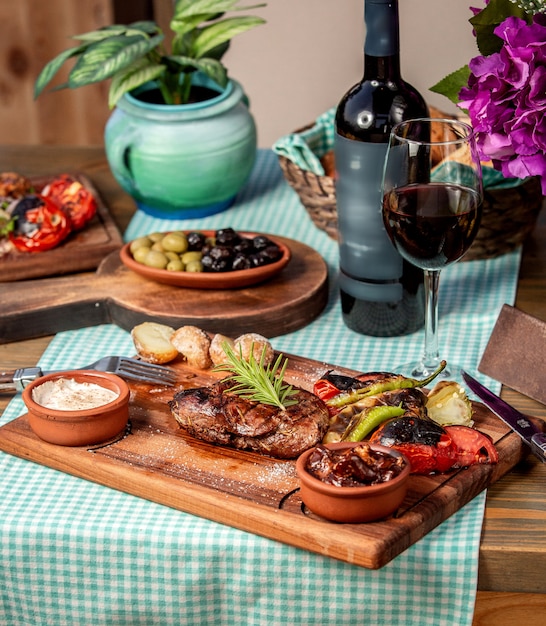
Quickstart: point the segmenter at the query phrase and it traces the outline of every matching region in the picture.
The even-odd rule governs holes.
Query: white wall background
[[[248,12],[264,17],[268,23],[239,36],[234,40],[225,60],[231,76],[242,83],[251,101],[251,109],[257,122],[259,147],[269,147],[278,138],[313,121],[318,115],[337,103],[345,91],[362,76],[364,35],[363,12],[364,0],[269,0],[267,7]],[[455,111],[454,106],[445,98],[432,93],[429,88],[445,75],[459,68],[478,52],[468,19],[472,16],[468,5],[481,6],[479,0],[399,0],[401,25],[401,56],[403,77],[420,91],[428,102],[446,111]]]

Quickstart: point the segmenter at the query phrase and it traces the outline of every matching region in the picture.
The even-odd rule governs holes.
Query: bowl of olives
[[[204,289],[224,289],[245,287],[264,282],[279,273],[289,263],[291,256],[290,249],[280,238],[258,233],[238,232],[229,227],[220,230],[179,231],[159,232],[140,237],[124,245],[120,252],[120,259],[126,267],[142,276],[161,283],[182,287]]]

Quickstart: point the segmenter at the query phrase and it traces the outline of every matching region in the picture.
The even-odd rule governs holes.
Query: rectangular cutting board
[[[42,278],[92,270],[96,269],[105,257],[110,253],[121,248],[123,241],[120,233],[115,223],[97,190],[86,176],[80,173],[68,172],[92,192],[97,201],[97,211],[95,216],[81,231],[73,233],[60,245],[48,251],[29,253],[14,251],[0,257],[0,283]],[[36,190],[41,190],[54,176],[30,179]]]
[[[479,465],[438,476],[411,476],[408,495],[396,514],[386,520],[364,524],[341,524],[328,522],[307,511],[300,500],[294,461],[285,461],[204,443],[186,435],[171,415],[168,403],[176,389],[131,383],[130,429],[117,440],[91,448],[67,448],[42,442],[31,432],[26,414],[0,428],[0,450],[82,478],[183,511],[323,555],[370,569],[379,569],[424,536],[511,469],[523,457],[522,442],[497,417],[481,404],[475,404],[475,426],[492,436],[499,453],[499,462],[496,466]],[[311,390],[314,383],[327,369],[346,374],[355,373],[346,369],[288,354],[289,362],[286,375],[287,382]],[[208,384],[220,377],[220,373],[192,369],[181,363],[176,363],[179,387],[194,387]]]

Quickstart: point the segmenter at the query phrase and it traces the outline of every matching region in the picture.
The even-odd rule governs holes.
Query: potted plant
[[[263,6],[241,7],[238,0],[175,0],[170,25],[173,35],[169,51],[165,49],[165,35],[154,21],[141,21],[126,25],[112,25],[74,37],[80,44],[59,54],[44,67],[35,82],[35,97],[39,96],[69,59],[76,59],[66,81],[55,89],[74,88],[110,79],[109,106],[114,109],[105,128],[105,145],[107,157],[115,178],[145,212],[160,217],[187,218],[208,215],[227,209],[247,179],[254,164],[256,151],[256,127],[241,85],[229,76],[221,60],[233,37],[266,22],[259,17],[231,13]]]

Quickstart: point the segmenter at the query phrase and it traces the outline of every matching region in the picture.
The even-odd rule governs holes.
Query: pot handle
[[[109,164],[113,174],[118,181],[125,190],[132,195],[135,189],[134,177],[132,172],[130,163],[132,150],[139,137],[138,131],[134,131],[129,130],[111,140],[107,146],[107,155]]]

